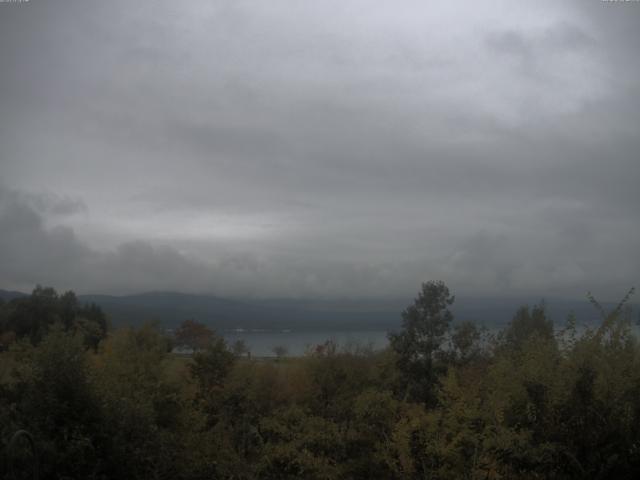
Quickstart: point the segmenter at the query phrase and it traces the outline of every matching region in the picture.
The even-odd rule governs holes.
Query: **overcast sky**
[[[589,289],[600,298],[618,299],[640,278],[640,2],[566,1],[250,1],[32,0],[25,3],[0,3],[0,288],[30,290],[36,282],[79,292],[126,293],[153,290],[173,290],[231,296],[286,297],[413,297],[422,281],[442,278],[458,295],[582,296]]]

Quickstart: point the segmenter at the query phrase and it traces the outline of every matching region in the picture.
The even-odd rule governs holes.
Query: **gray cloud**
[[[13,287],[39,282],[97,291],[172,289],[234,295],[281,296],[409,296],[423,279],[442,278],[459,291],[470,293],[578,295],[591,288],[615,296],[637,280],[640,231],[636,205],[640,204],[639,121],[640,101],[636,55],[640,10],[633,5],[574,2],[481,2],[461,8],[450,3],[335,2],[262,4],[239,1],[199,2],[109,2],[64,0],[0,5],[0,179],[12,188],[0,190],[3,231],[0,286]]]
[[[319,225],[289,234],[283,249],[280,241],[258,248],[250,242],[239,248],[230,242],[220,242],[208,250],[205,245],[200,256],[187,254],[172,246],[140,240],[123,242],[111,250],[97,250],[83,243],[69,226],[46,227],[42,215],[24,200],[25,196],[3,189],[0,213],[0,229],[5,232],[0,241],[0,260],[4,282],[15,288],[29,289],[35,281],[88,292],[105,291],[119,293],[147,290],[177,290],[233,296],[356,297],[395,297],[407,295],[425,278],[446,278],[461,291],[468,294],[507,294],[535,292],[579,294],[583,285],[609,293],[612,285],[621,289],[638,270],[634,248],[614,220],[612,225],[622,236],[610,236],[607,229],[597,236],[588,225],[589,215],[578,206],[569,205],[565,207],[571,214],[566,217],[555,208],[541,215],[548,221],[531,231],[519,225],[496,228],[500,233],[481,231],[469,237],[462,235],[449,246],[445,243],[456,236],[445,231],[435,235],[423,234],[428,240],[418,249],[407,239],[396,238],[396,248],[388,249],[398,232],[387,232],[388,238],[381,238],[376,230],[360,232],[366,224],[358,225],[348,238],[339,238],[334,230],[324,231]],[[626,256],[627,263],[607,272],[601,272],[602,259],[609,260],[613,256]],[[359,256],[339,255],[335,252],[352,253],[357,250]],[[421,251],[413,259],[407,258],[417,250]],[[191,244],[190,251],[198,251],[198,246]],[[376,258],[381,252],[388,254],[380,259]]]

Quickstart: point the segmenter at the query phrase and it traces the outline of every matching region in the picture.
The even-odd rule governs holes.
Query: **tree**
[[[100,341],[106,338],[108,330],[108,324],[106,315],[98,305],[92,303],[80,307],[76,309],[75,316],[73,323],[73,329],[81,333],[84,339],[85,345],[96,350]]]
[[[14,332],[17,338],[29,338],[34,345],[40,342],[52,325],[61,320],[60,315],[60,306],[59,297],[57,293],[53,288],[37,285],[30,296],[13,299],[8,305],[8,313],[5,328]]]
[[[457,362],[464,364],[477,357],[481,352],[481,347],[480,343],[481,337],[481,332],[473,322],[466,321],[454,326],[453,333],[451,336],[453,350],[452,352]]]
[[[235,355],[229,350],[225,341],[222,337],[215,336],[215,338],[204,351],[196,352],[193,356],[193,362],[190,366],[192,375],[199,384],[200,394],[205,397],[213,391],[223,386],[224,381],[231,370],[235,362]]]
[[[106,316],[100,307],[94,304],[84,305],[80,304],[74,292],[69,290],[60,296],[52,287],[42,287],[38,285],[33,291],[31,295],[13,299],[0,310],[0,332],[3,338],[29,338],[34,345],[39,343],[54,324],[60,324],[64,331],[81,333],[85,344],[95,349],[100,341],[106,337],[108,326]]]
[[[48,478],[95,478],[99,464],[95,455],[105,447],[99,434],[101,422],[100,402],[93,389],[87,357],[81,336],[65,332],[60,325],[55,325],[32,352],[30,368],[20,380],[24,382],[19,403],[13,406],[22,417],[23,425],[38,440],[43,477]]]
[[[534,305],[531,309],[527,306],[520,307],[504,332],[504,339],[507,345],[513,348],[519,349],[531,337],[535,335],[545,340],[550,340],[554,338],[553,322],[547,318],[544,302],[539,305]]]
[[[447,286],[441,281],[430,281],[423,284],[418,296],[411,305],[402,312],[402,332],[389,334],[390,345],[397,357],[396,363],[403,380],[403,389],[408,396],[414,400],[423,402],[427,405],[432,405],[435,401],[434,388],[437,383],[438,375],[444,372],[444,366],[439,357],[442,352],[441,347],[450,328],[453,316],[449,309],[455,297],[451,295]]]
[[[184,416],[177,383],[168,373],[168,369],[176,360],[168,352],[169,341],[157,324],[147,323],[137,328],[123,328],[115,331],[101,346],[94,360],[93,376],[97,394],[101,401],[105,424],[102,434],[107,440],[107,445],[102,454],[106,460],[104,478],[144,479],[149,478],[174,478],[168,474],[181,447],[175,441],[175,432],[179,431]]]
[[[201,350],[210,345],[214,338],[214,332],[205,325],[199,322],[192,320],[184,320],[175,332],[176,341],[178,345],[188,347],[195,351]]]

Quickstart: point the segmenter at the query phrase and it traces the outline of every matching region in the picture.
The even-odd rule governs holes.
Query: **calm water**
[[[303,355],[308,348],[332,340],[336,342],[341,346],[354,343],[363,346],[370,345],[375,349],[384,348],[388,343],[386,331],[347,331],[343,332],[329,331],[288,331],[228,331],[222,332],[230,346],[237,340],[244,340],[253,356],[275,356],[273,348],[277,346],[284,346],[290,355],[296,356]]]
[[[370,346],[376,349],[382,349],[388,345],[387,330],[335,331],[330,330],[324,331],[236,331],[231,330],[222,332],[229,345],[238,340],[244,340],[254,356],[268,357],[275,356],[273,348],[281,345],[287,349],[287,355],[294,356],[302,355],[311,347],[322,344],[328,340],[333,340],[340,346],[351,345]],[[632,331],[639,340],[640,338],[640,329],[639,325],[632,325]],[[489,334],[496,335],[504,326],[487,329]],[[579,324],[577,330],[578,335],[582,334],[587,326]],[[591,329],[597,326],[591,324]],[[557,329],[558,334],[561,329]]]

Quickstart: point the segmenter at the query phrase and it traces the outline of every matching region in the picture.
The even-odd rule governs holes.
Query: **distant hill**
[[[218,330],[242,328],[247,329],[295,329],[299,330],[328,329],[344,330],[363,329],[386,329],[398,324],[400,306],[395,303],[373,302],[332,302],[289,300],[249,300],[225,299],[213,296],[183,294],[171,292],[154,292],[142,294],[123,296],[91,295],[78,296],[83,301],[96,303],[106,311],[115,325],[143,322],[149,320],[156,320],[169,327],[175,326],[185,319],[194,319],[207,324]]]
[[[457,297],[452,309],[456,319],[463,320],[468,320],[478,323],[484,324],[488,327],[503,327],[513,318],[514,314],[519,307],[525,305],[532,306],[544,301],[547,313],[556,326],[562,326],[571,312],[575,315],[578,323],[591,325],[599,323],[601,319],[598,313],[586,298],[582,299],[573,299],[553,298],[549,299],[535,298],[467,298]],[[608,302],[600,302],[606,311],[612,311],[618,303]],[[638,305],[632,305],[637,319]]]
[[[220,331],[233,329],[296,330],[334,330],[338,331],[361,330],[393,330],[400,327],[402,310],[411,303],[413,299],[377,300],[301,300],[279,299],[264,300],[246,299],[228,299],[205,295],[198,295],[170,292],[151,292],[139,294],[119,296],[107,295],[79,295],[81,302],[92,302],[101,306],[109,316],[113,325],[138,325],[150,320],[158,321],[167,328],[175,327],[185,319],[193,319],[207,324]],[[518,307],[526,304],[533,305],[539,299],[509,298],[479,298],[457,297],[453,307],[453,312],[456,320],[469,320],[489,327],[501,327],[507,324]],[[588,300],[548,299],[546,303],[549,314],[557,325],[562,325],[570,311],[575,313],[579,323],[591,324],[599,321],[598,314]],[[0,298],[7,300],[26,295],[25,293],[0,290]],[[605,310],[614,308],[616,304],[602,303]],[[635,318],[639,318],[637,305],[634,309]]]
[[[27,294],[22,292],[14,291],[9,291],[0,289],[0,299],[4,300],[5,301],[9,301],[15,298],[18,298],[23,297],[29,295]]]

